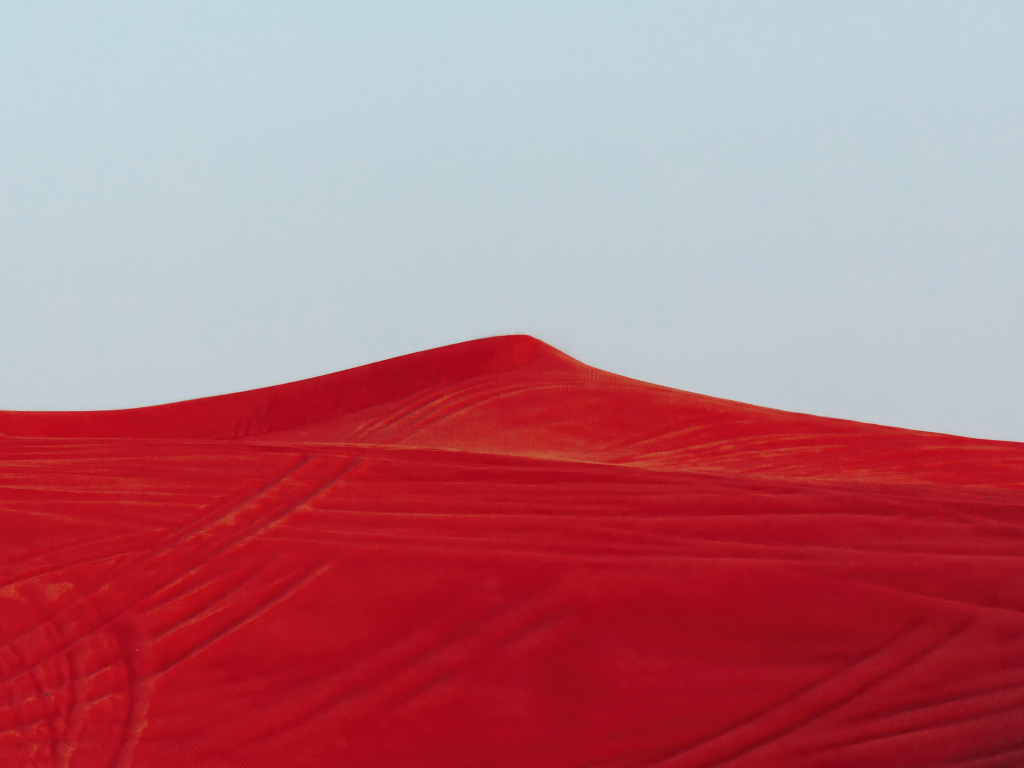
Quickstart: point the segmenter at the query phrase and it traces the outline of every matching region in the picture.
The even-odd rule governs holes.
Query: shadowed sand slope
[[[682,767],[1024,765],[1024,445],[929,434],[780,412],[654,386],[593,369],[530,337],[503,337],[454,345],[292,384],[156,407],[106,412],[0,414],[0,766],[198,766],[395,766]]]

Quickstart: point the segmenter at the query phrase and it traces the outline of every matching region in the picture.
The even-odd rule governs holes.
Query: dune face
[[[279,387],[143,409],[86,413],[0,413],[0,767],[536,766],[542,767],[1024,766],[1024,445],[943,436],[773,411],[654,386],[592,369],[527,336],[464,343]]]

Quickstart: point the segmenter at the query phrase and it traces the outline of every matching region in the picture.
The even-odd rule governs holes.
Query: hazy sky
[[[466,2],[39,2],[4,2],[0,14],[0,409],[123,408],[239,390],[313,376],[425,348],[496,334],[528,332],[599,368],[688,390],[797,411],[975,436],[1024,439],[1024,2]]]

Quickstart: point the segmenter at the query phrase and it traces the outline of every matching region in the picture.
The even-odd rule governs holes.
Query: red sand
[[[641,383],[588,367],[529,337],[504,337],[455,345],[280,387],[143,409],[86,413],[0,413],[0,766],[206,767],[369,766],[687,767],[691,766],[1024,766],[1024,445],[922,433],[773,411]]]

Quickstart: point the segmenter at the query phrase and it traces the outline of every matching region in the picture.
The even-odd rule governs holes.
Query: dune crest
[[[426,388],[467,380],[484,374],[515,369],[540,356],[569,365],[572,359],[530,336],[508,336],[461,343],[408,355],[310,379],[248,391],[160,405],[120,410],[68,412],[26,412],[0,411],[0,435],[14,436],[227,439],[298,427],[393,400]]]

